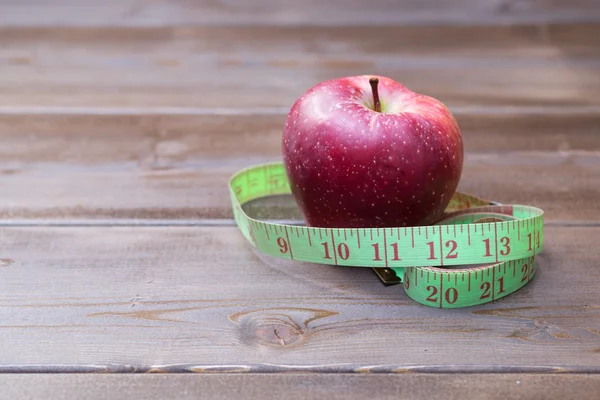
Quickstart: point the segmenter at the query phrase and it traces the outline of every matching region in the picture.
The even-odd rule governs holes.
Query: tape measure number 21
[[[412,227],[332,229],[271,223],[249,217],[242,208],[245,203],[265,197],[291,193],[283,164],[275,162],[253,166],[240,171],[233,175],[229,183],[234,217],[237,225],[249,243],[264,253],[281,258],[319,264],[355,267],[365,267],[394,272],[400,280],[407,295],[418,303],[432,307],[447,308],[467,307],[490,302],[515,292],[529,282],[536,273],[535,256],[543,250],[543,211],[537,208],[523,205],[500,205],[458,192],[453,197],[443,218],[434,225]]]

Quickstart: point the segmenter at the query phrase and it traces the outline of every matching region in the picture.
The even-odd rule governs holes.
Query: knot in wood
[[[238,313],[230,316],[229,319],[240,327],[240,337],[243,342],[250,345],[263,345],[279,347],[285,347],[299,344],[306,340],[310,335],[309,323],[318,319],[337,314],[326,310],[286,308],[278,308],[276,309],[264,309]]]

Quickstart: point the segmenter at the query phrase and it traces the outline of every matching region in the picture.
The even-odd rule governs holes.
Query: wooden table
[[[318,396],[329,399],[422,397],[430,399],[586,398],[600,389],[600,245],[600,4],[598,0],[556,1],[461,0],[187,1],[0,0],[0,225],[0,398],[161,398],[220,398],[303,399]],[[329,78],[365,73],[388,75],[445,102],[458,118],[465,139],[466,159],[460,189],[499,202],[535,205],[546,211],[545,250],[539,257],[537,277],[521,291],[488,305],[456,310],[430,309],[408,299],[399,286],[384,287],[370,270],[291,264],[254,253],[233,223],[226,180],[239,168],[280,158],[281,126],[292,102],[312,85]]]

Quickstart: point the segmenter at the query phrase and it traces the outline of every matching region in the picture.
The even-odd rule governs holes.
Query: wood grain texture
[[[127,0],[119,2],[97,2],[90,0],[42,0],[12,1],[0,2],[0,23],[5,25],[62,26],[135,26],[239,24],[284,25],[304,24],[317,25],[321,24],[334,25],[344,24],[355,25],[392,23],[396,24],[501,23],[567,21],[600,21],[599,4],[597,0],[579,0],[566,2],[559,0],[525,0],[521,1],[499,0],[404,0],[400,1],[382,0],[373,0],[366,3],[359,0],[348,1],[338,0],[324,2],[309,0],[301,3],[292,1],[262,0],[247,2],[240,2],[228,0],[173,1],[163,0]]]
[[[210,397],[215,400],[236,398],[268,400],[301,400],[317,398],[325,398],[331,400],[346,400],[372,398],[393,400],[398,399],[462,400],[466,398],[476,398],[482,400],[499,400],[512,399],[545,400],[551,398],[570,400],[595,397],[600,389],[600,375],[482,374],[454,375],[442,374],[390,374],[367,375],[329,374],[325,375],[309,374],[288,374],[272,375],[268,374],[160,375],[83,375],[79,374],[57,375],[40,374],[32,375],[16,375],[0,375],[0,383],[4,389],[0,394],[0,399],[15,400],[38,398],[67,399],[71,398],[126,400],[141,398],[148,400],[171,398],[184,400]]]
[[[7,219],[114,219],[168,219],[231,218],[227,181],[234,172],[251,164],[281,159],[280,140],[285,114],[159,115],[148,114],[102,115],[72,113],[64,114],[0,114],[0,166],[1,180],[0,217]],[[560,114],[502,112],[494,113],[474,113],[459,109],[456,115],[463,130],[467,155],[460,189],[499,202],[535,205],[544,208],[548,220],[599,220],[597,200],[600,184],[600,139],[596,128],[600,121],[597,113]],[[286,213],[295,204],[287,202]]]
[[[72,111],[62,114],[47,112],[43,113],[21,112],[0,115],[0,165],[9,166],[62,163],[94,166],[124,162],[158,166],[176,163],[191,163],[201,160],[219,160],[239,158],[281,157],[281,137],[287,113],[212,113],[207,115],[138,113],[108,114],[79,113]],[[600,112],[580,112],[542,109],[537,112],[520,112],[516,110],[479,112],[459,107],[452,110],[461,128],[466,153],[545,152],[586,151],[600,151],[600,136],[597,128],[600,124]]]
[[[144,158],[138,160],[134,151],[131,160],[99,164],[55,163],[5,163],[2,170],[0,206],[0,224],[10,224],[29,219],[85,219],[89,220],[118,219],[171,219],[196,221],[200,219],[231,219],[232,215],[227,184],[231,175],[241,169],[257,163],[279,160],[280,156],[251,156],[231,158],[203,158],[185,154],[185,149],[174,143],[168,143],[159,148],[159,153],[148,152]],[[599,222],[598,201],[600,194],[600,156],[598,152],[569,152],[557,153],[517,152],[488,154],[467,153],[459,190],[502,203],[526,204],[543,208],[547,221],[574,220]],[[294,202],[287,199],[285,211],[295,208]],[[177,160],[180,153],[184,160]]]
[[[599,250],[595,239],[600,228],[600,141],[597,130],[600,112],[600,0],[519,0],[336,0],[328,1],[132,0],[101,2],[88,0],[0,1],[0,344],[0,398],[62,397],[111,398],[220,397],[307,398],[424,397],[428,399],[590,397],[599,391],[600,351]],[[493,303],[467,309],[441,310],[422,306],[407,298],[399,286],[384,287],[371,270],[290,263],[253,252],[232,222],[226,181],[238,168],[280,158],[280,133],[286,111],[305,90],[324,79],[366,73],[393,76],[410,88],[439,98],[454,110],[465,133],[467,155],[461,190],[502,202],[536,205],[546,211],[545,251],[539,256],[537,276],[523,290]],[[268,218],[300,218],[290,196],[249,204],[248,211]]]
[[[192,27],[158,28],[0,28],[0,93],[0,107],[188,107],[206,109],[273,108],[277,110],[288,109],[303,92],[321,81],[348,75],[379,74],[395,78],[413,90],[434,96],[450,106],[489,107],[507,106],[550,107],[600,107],[597,94],[600,90],[600,48],[595,40],[600,34],[600,24],[505,27],[362,27]],[[380,40],[384,36],[394,40]]]
[[[422,306],[407,298],[399,286],[384,287],[370,269],[323,266],[278,260],[253,252],[235,227],[96,227],[28,228],[1,228],[0,307],[0,343],[8,343],[0,354],[0,372],[82,371],[88,369],[118,372],[170,371],[175,372],[387,372],[598,372],[600,341],[600,304],[596,289],[600,274],[597,263],[600,251],[594,244],[599,228],[546,227],[544,251],[539,257],[535,280],[515,294],[487,305],[455,310],[442,310]]]

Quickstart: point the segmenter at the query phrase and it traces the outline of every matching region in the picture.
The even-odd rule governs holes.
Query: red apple
[[[437,99],[413,92],[400,83],[383,76],[353,76],[323,82],[310,89],[295,102],[286,119],[282,143],[283,160],[290,183],[292,193],[309,227],[376,227],[431,225],[441,217],[458,185],[463,165],[463,144],[459,126],[450,111]]]

